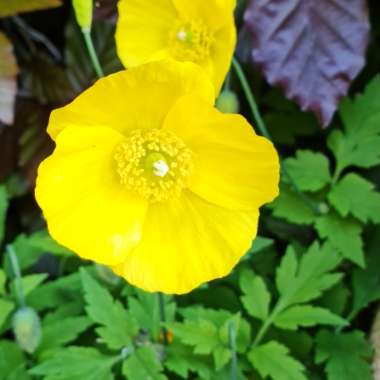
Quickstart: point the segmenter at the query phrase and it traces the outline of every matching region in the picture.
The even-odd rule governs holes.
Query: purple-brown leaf
[[[314,112],[323,126],[327,126],[331,121],[339,101],[347,92],[350,84],[364,66],[365,61],[364,57],[368,42],[369,34],[369,23],[367,6],[365,0],[252,0],[245,14],[245,22],[251,32],[253,45],[252,56],[254,62],[261,66],[268,82],[273,85],[279,85],[284,89],[288,98],[293,99],[300,105],[303,110],[310,110]]]

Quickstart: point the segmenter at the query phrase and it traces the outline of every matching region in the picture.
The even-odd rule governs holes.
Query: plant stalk
[[[230,321],[228,330],[229,334],[229,343],[231,351],[232,356],[231,359],[231,380],[238,380],[238,363],[237,359],[236,342],[236,327],[234,321]]]
[[[91,62],[95,71],[96,75],[100,78],[104,77],[104,73],[101,67],[93,42],[90,29],[82,29],[82,32],[84,39],[88,52]]]
[[[14,278],[15,284],[16,295],[19,305],[19,306],[24,307],[26,306],[25,298],[22,285],[22,278],[20,269],[16,253],[12,245],[8,245],[6,248],[8,253],[8,257],[9,257],[13,273],[14,273],[15,279]]]
[[[164,295],[160,292],[157,293],[159,306],[160,317],[160,321],[162,337],[164,345],[168,345],[169,341],[168,340],[168,334],[167,330],[165,326],[166,320],[165,310],[165,306]]]

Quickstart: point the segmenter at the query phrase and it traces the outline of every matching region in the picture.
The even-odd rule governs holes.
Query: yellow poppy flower
[[[116,33],[116,41],[118,54],[125,67],[131,67],[152,61],[168,58],[173,58],[180,61],[191,61],[203,67],[207,72],[215,87],[217,96],[229,69],[236,42],[236,32],[233,13],[237,0],[120,0],[118,4],[119,17]]]
[[[114,74],[100,80],[70,104],[53,112],[49,127],[50,134],[56,141],[55,151],[39,167],[35,197],[43,211],[52,237],[82,257],[108,266],[131,283],[148,291],[161,291],[167,293],[186,293],[204,282],[227,275],[249,247],[256,233],[260,205],[272,200],[278,193],[279,165],[276,151],[267,139],[255,135],[252,128],[242,116],[222,113],[213,108],[214,97],[213,88],[203,70],[192,63],[166,62],[160,61]]]

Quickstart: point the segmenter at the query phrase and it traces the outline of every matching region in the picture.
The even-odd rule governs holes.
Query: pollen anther
[[[117,146],[114,156],[121,184],[152,202],[163,201],[179,195],[182,189],[187,186],[187,181],[191,171],[192,163],[192,153],[181,140],[171,132],[159,129],[145,130],[136,130],[132,132],[126,140]]]

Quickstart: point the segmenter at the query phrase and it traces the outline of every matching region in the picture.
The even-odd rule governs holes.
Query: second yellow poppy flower
[[[237,0],[120,0],[118,8],[119,12],[119,20],[117,26],[116,39],[118,54],[123,63],[128,68],[152,61],[169,58],[181,61],[189,61],[197,64],[204,68],[215,86],[217,96],[219,92],[229,69],[236,42],[236,31],[233,13]]]

